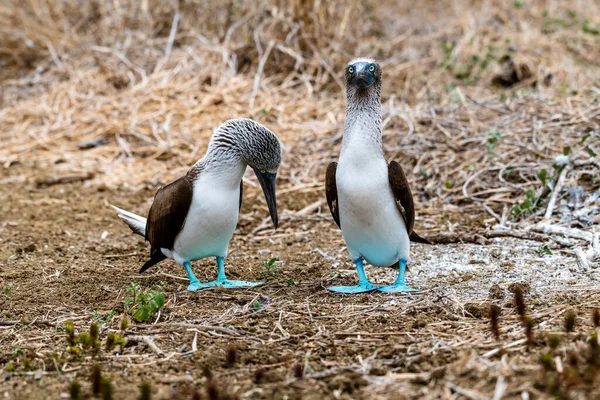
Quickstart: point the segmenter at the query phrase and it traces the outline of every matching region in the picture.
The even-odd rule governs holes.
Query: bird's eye
[[[369,68],[370,73],[371,72],[374,72],[375,70],[375,66],[373,65],[372,64]]]
[[[351,66],[349,67],[348,68],[348,72],[352,74],[354,72],[354,68]]]
[[[262,169],[259,171],[263,174],[266,173],[266,170]]]

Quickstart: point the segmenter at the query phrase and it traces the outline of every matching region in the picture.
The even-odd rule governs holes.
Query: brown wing
[[[140,272],[142,272],[166,258],[162,253],[161,248],[172,249],[176,238],[184,224],[192,200],[193,190],[191,182],[186,175],[157,191],[147,219],[145,237],[151,244],[151,259],[144,264]]]
[[[391,161],[388,167],[388,179],[394,195],[398,209],[402,215],[405,221],[409,235],[410,241],[422,243],[431,244],[429,241],[421,237],[415,232],[413,231],[415,216],[414,202],[408,182],[404,173],[399,163]]]
[[[334,220],[339,228],[341,229],[340,223],[338,203],[338,199],[336,181],[336,177],[337,163],[333,162],[329,164],[326,172],[326,176],[325,185],[327,202]]]

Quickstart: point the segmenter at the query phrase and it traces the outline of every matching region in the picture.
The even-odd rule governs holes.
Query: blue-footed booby
[[[242,179],[247,166],[253,168],[264,193],[269,212],[276,230],[278,222],[276,203],[276,174],[281,161],[281,145],[276,135],[264,126],[250,119],[240,118],[227,121],[216,129],[210,141],[205,156],[193,165],[184,176],[157,191],[147,219],[113,206],[121,220],[127,224],[133,232],[145,237],[151,244],[150,259],[142,266],[140,273],[168,258],[185,267],[190,283],[187,289],[191,291],[214,286],[233,288],[259,285],[265,282],[252,282],[228,280],[225,275],[224,264],[229,242],[235,230],[242,201],[243,185]],[[218,268],[217,280],[202,284],[192,271],[190,262],[211,256],[216,257]]]
[[[368,58],[358,58],[348,63],[345,73],[347,104],[341,152],[338,163],[333,162],[328,166],[326,174],[326,197],[332,215],[342,234],[350,255],[356,266],[359,282],[357,286],[334,286],[326,289],[336,292],[347,293],[361,293],[377,289],[383,292],[402,292],[415,290],[405,284],[405,272],[410,259],[409,240],[422,243],[430,243],[413,231],[415,213],[412,195],[405,175],[400,165],[394,161],[387,163],[382,148],[382,126],[381,97],[382,71],[380,66],[375,60]],[[363,269],[363,259],[378,267],[399,267],[399,275],[393,285],[379,287],[369,282]]]

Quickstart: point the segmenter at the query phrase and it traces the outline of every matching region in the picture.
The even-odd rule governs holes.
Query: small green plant
[[[79,383],[76,379],[71,382],[70,389],[70,399],[73,400],[82,400],[81,387]]]
[[[90,377],[92,389],[93,394],[97,396],[101,393],[102,387],[102,375],[100,366],[96,363],[92,368],[92,373]]]
[[[552,371],[553,369],[553,359],[552,354],[548,353],[543,353],[539,358],[540,363],[546,371]]]
[[[164,305],[165,295],[162,290],[166,286],[166,282],[160,282],[160,285],[155,285],[148,291],[144,291],[137,283],[131,283],[131,285],[126,292],[132,296],[125,299],[125,308],[129,310],[130,314],[139,322],[145,322]]]
[[[113,390],[111,381],[107,378],[103,378],[101,384],[101,396],[102,400],[112,400],[112,396]]]
[[[264,306],[263,303],[257,300],[255,300],[252,304],[253,311],[256,312],[260,311]]]
[[[539,171],[537,175],[541,182],[543,187],[545,187],[549,181],[550,179],[547,169],[543,169]]]
[[[445,69],[451,69],[454,59],[453,53],[454,47],[453,45],[446,43],[442,43],[441,45],[441,49],[443,53],[443,58],[441,62],[439,67]]]
[[[535,211],[538,205],[538,199],[534,190],[530,189],[526,192],[525,200],[519,204],[512,206],[510,210],[511,215],[515,218],[518,218],[522,216],[527,215]]]
[[[513,3],[516,8],[522,8],[523,6],[523,1],[521,0],[514,0]]]
[[[547,243],[543,243],[545,244],[542,244],[535,250],[538,255],[543,256],[549,256],[553,255],[553,253],[550,249]]]
[[[277,278],[280,273],[281,273],[281,269],[275,263],[279,260],[276,258],[272,258],[262,264],[263,270],[258,276],[262,279],[267,279],[269,280]]]
[[[488,137],[486,146],[488,155],[493,154],[495,155],[494,150],[499,143],[500,143],[502,139],[502,135],[500,133],[496,128],[493,128],[488,131]]]
[[[105,351],[110,352],[114,350],[116,346],[122,346],[126,343],[125,342],[121,335],[117,333],[113,332],[109,332],[106,339],[105,346]]]
[[[103,325],[111,321],[112,318],[118,314],[118,312],[117,312],[113,310],[110,311],[104,315],[96,311],[92,312],[91,316],[92,320],[98,322],[99,325]]]
[[[4,296],[6,297],[10,297],[12,292],[13,286],[12,282],[11,284],[10,282],[4,289]]]
[[[547,339],[547,343],[549,347],[553,350],[557,349],[561,342],[561,338],[560,335],[556,334],[550,334]]]

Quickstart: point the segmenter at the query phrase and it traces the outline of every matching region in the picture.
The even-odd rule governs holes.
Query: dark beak
[[[354,75],[352,76],[351,80],[352,84],[359,88],[367,88],[372,85],[375,81],[375,76],[371,73],[367,71],[361,70],[363,71],[356,71]]]
[[[276,200],[276,174],[272,174],[267,172],[263,173],[256,169],[254,171],[260,184],[262,188],[272,221],[275,229],[277,229],[278,225],[278,220]]]

